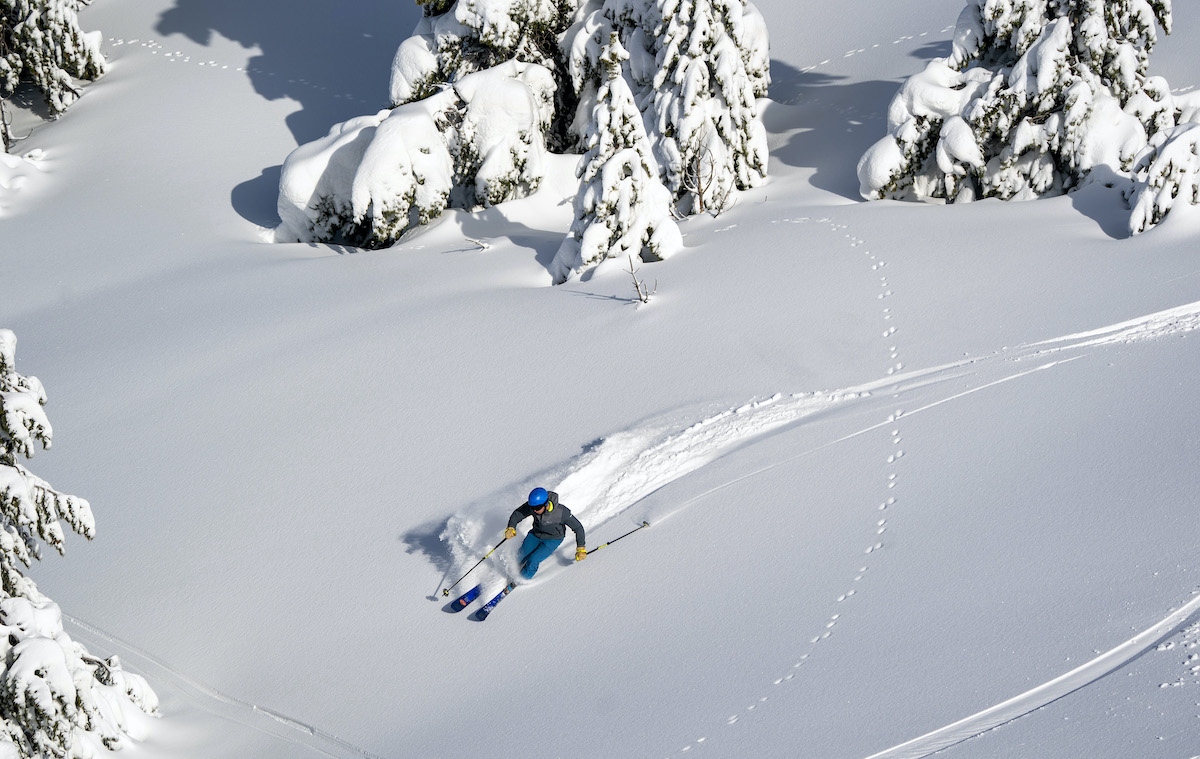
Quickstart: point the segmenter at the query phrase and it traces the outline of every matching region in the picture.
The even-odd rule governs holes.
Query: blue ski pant
[[[521,567],[520,573],[526,579],[532,579],[536,573],[541,562],[553,554],[563,541],[563,539],[548,539],[538,538],[531,533],[526,535],[518,551],[518,557]]]

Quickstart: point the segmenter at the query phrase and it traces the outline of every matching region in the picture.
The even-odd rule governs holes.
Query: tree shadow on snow
[[[285,121],[300,144],[324,135],[334,123],[377,111],[388,106],[388,83],[392,59],[400,42],[409,36],[420,17],[419,5],[391,0],[361,0],[348,4],[311,0],[175,0],[175,5],[161,14],[155,30],[162,35],[182,34],[197,44],[209,46],[215,33],[248,48],[258,48],[261,52],[250,60],[247,74],[256,91],[269,101],[289,97],[301,106]]]
[[[929,43],[912,51],[911,56],[923,61],[929,61],[935,58],[945,58],[950,56],[953,48],[953,44],[951,40],[943,40]]]
[[[1074,209],[1083,215],[1095,221],[1104,233],[1112,239],[1125,239],[1132,236],[1129,225],[1131,211],[1125,200],[1121,189],[1129,180],[1118,175],[1109,166],[1100,166],[1092,170],[1082,186],[1069,194]]]
[[[490,240],[503,239],[508,240],[514,246],[530,250],[538,264],[548,271],[564,236],[564,230],[542,229],[532,227],[522,222],[512,220],[506,213],[505,203],[472,213],[463,213],[458,217],[464,237],[486,243]]]
[[[812,185],[855,201],[861,200],[856,169],[859,160],[869,147],[886,134],[886,114],[889,103],[900,87],[901,81],[869,81],[838,84],[846,78],[815,71],[802,71],[778,60],[772,62],[772,84],[768,96],[780,105],[769,107],[764,114],[764,122],[769,132],[775,134],[791,132],[785,143],[773,145],[772,159],[797,168],[813,168]]]
[[[421,15],[419,5],[391,0],[359,0],[349,5],[316,0],[175,0],[174,6],[161,13],[155,30],[164,36],[183,35],[196,44],[210,46],[215,34],[261,52],[250,59],[246,73],[255,91],[268,100],[291,99],[300,107],[284,120],[299,145],[324,136],[334,124],[388,107],[388,84],[392,59],[399,44],[410,35]],[[280,223],[275,209],[280,169],[278,165],[263,170],[260,176],[237,185],[230,196],[233,207],[244,219],[263,227],[275,227]],[[263,157],[281,163],[286,154]]]
[[[231,204],[236,212],[246,220],[263,228],[276,228],[280,223],[277,206],[282,165],[277,165],[263,170],[259,177],[242,183],[236,186],[231,193]]]
[[[869,147],[886,134],[886,116],[888,107],[904,79],[838,83],[847,78],[818,71],[805,71],[778,60],[771,60],[772,83],[767,97],[785,107],[763,117],[770,132],[795,131],[786,144],[773,147],[772,157],[792,167],[809,167],[816,170],[811,180],[814,186],[856,201],[861,199],[856,169],[859,160]],[[952,51],[952,41],[942,40],[924,45],[912,51],[911,56],[922,61],[948,56]]]
[[[20,81],[11,93],[4,100],[4,110],[2,115],[8,120],[9,134],[13,142],[11,151],[15,156],[22,153],[20,143],[29,137],[42,126],[53,122],[55,118],[45,101],[45,97],[30,81]]]

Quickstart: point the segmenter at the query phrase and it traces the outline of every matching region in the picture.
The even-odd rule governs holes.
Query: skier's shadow
[[[424,556],[446,577],[452,568],[452,558],[447,544],[440,538],[448,524],[448,518],[439,521],[429,522],[412,529],[400,536],[400,540],[404,544],[406,552],[410,554],[418,553]],[[426,598],[435,601],[439,599],[439,595],[435,594]]]

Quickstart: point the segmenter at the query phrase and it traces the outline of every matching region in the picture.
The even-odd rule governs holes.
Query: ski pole
[[[462,581],[468,575],[501,546],[508,538],[506,537],[485,555],[469,570],[452,585],[443,589],[443,596],[448,596],[450,591]]]
[[[645,527],[651,526],[644,520],[640,526],[610,541],[595,548],[588,550],[587,554],[593,553],[637,531]]]

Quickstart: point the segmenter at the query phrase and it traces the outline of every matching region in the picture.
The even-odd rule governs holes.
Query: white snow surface
[[[32,576],[63,611],[70,636],[149,679],[163,712],[122,752],[146,759],[356,757],[922,757],[939,750],[950,759],[1008,756],[1181,759],[1200,755],[1200,519],[1198,515],[1200,218],[1180,205],[1160,227],[1130,239],[1127,207],[1102,181],[1050,201],[931,206],[859,199],[856,162],[885,132],[887,106],[903,80],[949,50],[962,0],[860,0],[803,7],[781,0],[756,2],[772,38],[772,86],[764,117],[772,152],[769,179],[722,214],[682,221],[684,250],[638,272],[657,292],[641,305],[623,261],[554,288],[547,269],[570,223],[577,157],[549,157],[549,175],[536,195],[473,214],[453,212],[390,249],[366,253],[322,245],[270,243],[282,159],[336,124],[386,107],[392,61],[420,11],[396,0],[363,0],[350,7],[310,0],[101,0],[81,11],[83,28],[101,30],[110,69],[59,121],[34,131],[0,173],[4,285],[0,324],[19,337],[18,370],[45,384],[55,446],[28,463],[37,475],[92,503],[98,534],[36,564]],[[569,543],[483,624],[447,611],[442,591],[500,540],[506,517],[535,484],[556,489],[582,520],[594,548],[648,521],[646,528],[574,565]],[[1176,2],[1174,32],[1157,46],[1150,68],[1180,94],[1200,85],[1197,8]],[[470,577],[495,585],[513,562],[511,540]]]

